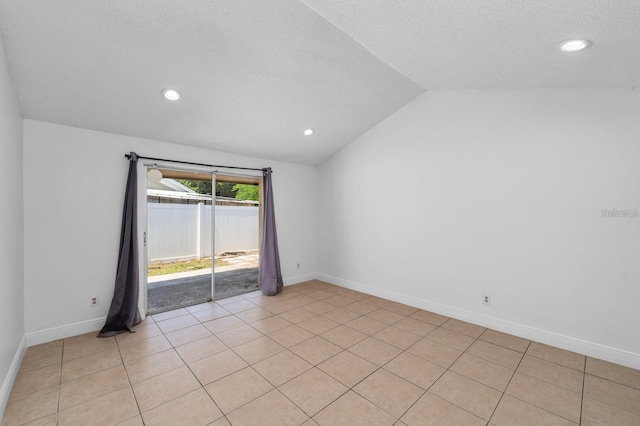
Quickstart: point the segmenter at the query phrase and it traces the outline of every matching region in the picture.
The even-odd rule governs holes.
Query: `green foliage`
[[[236,192],[235,197],[238,200],[246,200],[259,201],[259,185],[236,184],[232,189]]]
[[[220,196],[224,197],[235,198],[236,194],[235,195],[235,190],[233,189],[234,185],[233,183],[223,182],[217,182],[216,185],[216,196]]]
[[[259,185],[235,184],[227,182],[216,182],[216,196],[234,198],[238,200],[244,200],[259,201]],[[212,185],[210,181],[178,179],[175,179],[180,183],[200,194],[212,194]]]
[[[211,181],[194,180],[176,179],[179,183],[186,186],[196,192],[200,194],[211,194],[212,185]]]
[[[175,179],[180,183],[200,194],[212,194],[212,184],[210,181],[196,180]],[[221,182],[216,182],[216,196],[220,196],[224,197],[235,198],[236,193],[235,192],[233,183]]]

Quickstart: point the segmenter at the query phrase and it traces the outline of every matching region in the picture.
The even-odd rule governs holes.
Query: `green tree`
[[[200,194],[212,194],[212,185],[211,181],[197,180],[175,179],[180,183],[186,186],[196,192]],[[216,196],[235,198],[236,194],[234,188],[234,184],[226,182],[216,182]]]
[[[176,181],[187,187],[200,194],[211,194],[212,185],[211,181],[195,180],[176,179]]]
[[[259,185],[237,184],[233,186],[233,191],[235,191],[235,198],[238,200],[246,200],[259,201]]]
[[[216,196],[235,198],[236,194],[234,189],[234,185],[233,183],[223,182],[217,182],[216,185]]]
[[[244,200],[259,201],[259,185],[241,184],[237,184],[226,182],[216,182],[216,196],[234,198],[238,200]],[[180,183],[200,194],[212,194],[212,185],[210,181],[198,180],[175,179]]]

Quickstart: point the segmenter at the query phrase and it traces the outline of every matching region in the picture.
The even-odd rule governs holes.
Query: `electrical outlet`
[[[487,294],[483,295],[483,304],[488,305],[492,304],[491,303],[491,296]]]
[[[300,266],[300,263],[297,263],[297,267],[299,270]]]
[[[99,298],[98,296],[94,296],[90,298],[90,307],[95,307],[99,305]]]

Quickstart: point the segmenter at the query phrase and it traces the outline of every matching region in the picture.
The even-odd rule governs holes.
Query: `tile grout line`
[[[56,416],[56,423],[60,422],[59,421],[60,413],[60,403],[62,391],[63,369],[64,357],[65,341],[63,338],[62,340],[60,362],[60,376],[58,390],[58,396]]]
[[[511,375],[509,381],[506,385],[503,392],[496,405],[488,421],[489,424],[493,418],[498,407],[507,393],[507,390],[511,383],[521,363],[525,356],[527,351],[531,344],[531,340],[529,342],[518,363],[518,364]],[[512,398],[514,396],[508,395]],[[527,401],[522,401],[525,402]]]
[[[339,325],[333,328],[336,328],[342,325],[367,336],[363,339],[346,348],[341,347],[342,351],[324,361],[322,362],[324,362],[336,356],[345,351],[347,351],[353,355],[359,357],[357,358],[362,358],[348,349],[356,345],[360,342],[367,339],[369,337],[371,337],[377,340],[379,340],[374,337],[374,335],[363,332],[348,325],[348,323],[360,318],[365,317],[368,319],[375,321],[380,321],[376,319],[368,316],[368,315],[374,312],[376,312],[382,310],[393,313],[403,316],[404,317],[400,319],[389,324],[390,323],[383,322],[386,326],[382,329],[377,331],[376,333],[382,331],[391,327],[395,324],[403,320],[404,319],[408,318],[414,313],[418,311],[418,310],[414,311],[407,315],[406,314],[402,314],[386,309],[384,309],[384,307],[390,305],[392,302],[386,304],[378,307],[379,306],[370,305],[375,308],[371,311],[366,313],[367,314],[361,314],[357,312],[349,310],[349,309],[345,307],[351,304],[357,302],[361,300],[354,300],[353,302],[340,306],[338,306],[334,309],[331,311],[338,309],[344,309],[348,310],[348,311],[358,315],[359,316],[357,316],[351,320],[345,323],[339,323]],[[425,338],[430,334],[437,330],[437,329],[442,328],[445,330],[466,336],[470,337],[472,337],[467,335],[442,327],[450,318],[446,318],[448,319],[434,329],[432,330],[424,336],[415,335],[414,333],[409,332],[409,333],[414,335],[420,337],[416,342],[405,349],[400,348],[398,349],[402,349],[402,351],[390,360],[385,363],[385,365],[389,362],[390,362],[394,359],[401,354],[405,352],[411,347],[421,340]],[[396,417],[392,415],[386,411],[381,407],[380,407],[374,402],[369,400],[365,397],[361,395],[354,389],[357,385],[365,380],[369,377],[374,374],[381,369],[383,369],[384,365],[382,366],[376,366],[377,368],[368,375],[363,378],[355,384],[349,388],[348,389],[345,393],[345,394],[349,392],[350,391],[352,391],[361,397],[362,397],[373,404],[377,407],[381,409],[381,410],[395,418]],[[281,312],[277,314],[271,311],[270,311],[273,315],[271,316],[277,316],[281,318],[282,318],[281,315],[287,312],[289,312],[296,309],[304,309],[305,304],[304,306],[293,307],[290,309]],[[310,370],[307,370],[291,378],[284,383],[279,386],[275,386],[274,389],[278,389],[279,393],[286,397],[279,388],[283,385],[293,380],[301,375],[305,373]],[[319,337],[324,340],[330,342],[328,343],[336,344],[332,342],[331,342],[325,338],[320,335],[324,333],[318,334],[311,333],[315,335],[296,344],[298,344],[302,343],[314,337]],[[245,312],[243,311],[239,311],[241,312],[234,313],[230,313],[230,315],[232,315],[244,322],[248,325],[252,324],[248,323],[241,318],[236,316],[238,313]],[[249,365],[255,372],[269,382],[266,377],[262,376],[252,365]],[[292,323],[292,325],[283,328],[281,329],[285,329],[294,326],[294,325],[300,327],[297,323]],[[230,350],[232,350],[238,357],[239,355],[242,360],[242,358],[233,348],[228,346]],[[448,367],[436,380],[436,381],[450,369]],[[291,401],[295,406],[302,410],[302,412],[306,413],[302,408],[297,406],[293,401]],[[466,351],[466,350],[461,352],[461,353],[456,360],[460,358]],[[474,338],[474,343],[480,337],[480,336]],[[263,334],[263,336],[271,339],[272,340],[268,335]],[[323,315],[318,315],[313,312],[312,313],[316,315],[313,318]],[[285,346],[285,350],[290,351],[290,348],[286,347]],[[423,395],[429,390],[427,389],[421,394]],[[318,367],[313,365],[311,369],[316,368]],[[281,330],[276,330],[272,332],[274,333],[279,331]],[[229,331],[233,330],[233,328],[229,330],[225,330],[225,331]],[[331,404],[327,404],[323,409],[327,407],[327,406]],[[425,323],[426,324],[433,325],[435,324],[430,324],[426,322]],[[299,357],[297,354],[293,353],[294,355]],[[405,379],[401,378],[399,379],[406,381]],[[258,338],[250,340],[251,341],[255,340]],[[451,348],[457,350],[459,350],[456,348]],[[347,296],[343,296],[347,298],[349,297]],[[327,303],[332,304],[329,302],[324,302]],[[331,330],[328,330],[324,332],[327,332]],[[443,345],[449,347],[451,346],[445,345]],[[270,357],[268,357],[264,359],[268,359]],[[238,407],[236,410],[240,408],[242,407]],[[398,421],[401,418],[397,418]],[[330,310],[326,313],[331,312]],[[328,299],[332,297],[328,297],[327,299]],[[416,319],[418,321],[422,321],[417,319]],[[224,377],[228,377],[229,375],[228,375]],[[339,397],[335,399],[337,400]],[[335,400],[331,402],[335,402]],[[249,403],[251,402],[247,402],[247,404]],[[323,370],[318,369],[321,371]],[[462,410],[462,407],[458,407],[461,408]],[[277,340],[276,343],[278,343]],[[312,297],[314,296],[309,296]],[[316,302],[311,302],[314,303]],[[365,303],[367,302],[362,302]],[[238,327],[233,327],[236,328]],[[247,343],[249,342],[244,342]],[[387,342],[382,342],[385,343]],[[438,343],[440,342],[435,342]],[[395,345],[390,345],[393,346]],[[469,413],[472,414],[474,413]]]
[[[180,358],[184,365],[193,376],[199,384],[201,389],[206,393],[208,398],[212,401],[218,410],[222,413],[222,417],[226,417],[225,413],[222,410],[211,396],[206,390],[204,385],[193,371],[190,366],[184,359],[176,349],[172,342],[167,338],[166,334],[162,328],[158,327],[163,335],[167,340],[171,346],[171,348],[166,350],[170,350],[174,351],[176,355]],[[198,389],[188,392],[170,400],[164,402],[156,407],[155,407],[147,411],[150,411],[163,405],[189,394],[198,390]],[[141,382],[140,383],[166,373],[165,372],[148,378]],[[218,339],[223,345],[227,346],[227,349],[230,349],[223,340]],[[198,324],[202,324],[199,319],[192,315],[192,317],[198,321]],[[142,412],[139,407],[140,416],[142,419]],[[176,330],[172,330],[171,332],[181,330],[180,328]],[[173,371],[181,367],[176,368],[168,371]],[[209,330],[212,334],[212,337],[216,335]],[[193,341],[202,340],[203,339],[197,339]],[[166,320],[173,319],[170,318]],[[188,313],[191,315],[191,312]],[[188,327],[184,327],[183,329]],[[161,351],[160,353],[165,351]],[[218,419],[213,421],[217,421]],[[144,418],[143,423],[144,425]],[[135,397],[135,391],[134,394]],[[137,397],[136,400],[137,403]]]
[[[449,366],[445,368],[444,372],[433,382],[425,392],[425,394],[430,392],[429,391],[438,381],[443,376],[448,372],[451,371],[452,373],[459,374],[452,370],[451,369],[452,366],[465,354],[468,349],[473,343],[468,347],[468,348],[463,351],[461,351],[461,353]],[[464,411],[482,420],[479,416],[474,413],[471,412],[465,408],[461,407],[455,403],[434,393],[430,393],[430,394],[450,403],[455,406]],[[442,327],[445,323],[449,321],[450,318],[445,321],[439,326],[424,337],[425,339],[430,334],[434,332],[438,329]],[[471,378],[469,378],[463,375],[461,375],[461,376],[480,384],[488,387],[490,387],[486,385],[475,380]],[[484,332],[481,335],[474,339],[474,344]],[[435,342],[441,344],[450,348],[452,348],[450,346],[437,342]],[[489,420],[485,421],[488,425],[489,421]],[[414,345],[418,343],[419,341],[415,343],[414,344]],[[456,349],[457,351],[456,347],[451,349]],[[447,329],[445,328],[445,330],[449,330]],[[452,331],[454,330],[450,330],[448,331]],[[408,347],[407,350],[409,349]],[[497,408],[497,403],[496,406]]]
[[[559,414],[553,412],[545,408],[524,400],[516,396],[508,394],[510,397],[537,408],[550,414],[568,421],[573,424],[576,424],[573,421]],[[527,353],[533,341],[530,341],[529,345],[528,345],[526,350],[523,354],[523,356],[516,369],[509,383],[510,384],[512,379],[520,365],[525,356],[529,354]],[[542,379],[537,379],[556,387],[560,387],[554,384]],[[534,377],[525,373],[521,372],[519,373],[530,377]],[[571,370],[578,371],[569,367],[562,366]],[[541,358],[536,357],[532,355],[529,355],[535,358],[545,360]],[[560,366],[563,365],[553,363]],[[506,387],[505,389],[505,395],[506,393]],[[564,389],[569,391],[568,389],[562,388]]]
[[[389,363],[408,351],[408,349],[417,343],[416,342],[403,350],[398,354],[394,357],[381,366],[376,370],[372,374],[382,369],[391,374],[406,382],[411,384],[421,389],[423,389],[418,385],[407,380],[384,368],[385,365],[389,364]],[[433,382],[428,388],[423,390],[423,391],[419,397],[397,418],[396,423],[401,420],[402,417],[417,403],[440,378],[449,370],[445,369]],[[371,401],[364,396],[357,393],[362,397],[366,399],[377,406],[381,409],[386,412],[383,408],[378,406],[375,402]],[[404,317],[408,319],[408,316]],[[391,415],[388,411],[387,413]],[[354,390],[354,392],[358,392]],[[421,357],[418,358],[422,359]]]
[[[549,385],[560,388],[564,390],[580,396],[580,407],[578,419],[579,419],[579,426],[582,422],[582,408],[584,400],[584,389],[586,373],[586,362],[587,358],[584,354],[583,368],[585,368],[581,371],[571,367],[549,360],[528,353],[531,345],[536,342],[531,341],[523,357],[528,356],[554,365],[558,367],[564,368],[581,373],[582,377],[582,392],[575,392],[570,389],[564,387],[548,381],[544,379],[533,376],[521,371],[520,374],[539,380]],[[512,395],[509,395],[514,398],[552,414],[575,424],[573,420],[567,418],[562,415],[553,412],[546,408],[541,407],[530,402],[523,400]]]
[[[319,363],[318,365],[313,365],[311,369],[304,372],[292,378],[286,382],[276,388],[282,393],[279,388],[285,384],[291,381],[314,368],[316,368],[320,371],[339,383],[347,387],[346,391],[326,405],[320,410],[312,416],[309,416],[310,419],[313,419],[313,417],[321,412],[340,398],[350,392],[354,392],[354,393],[368,401],[384,412],[391,416],[395,419],[395,416],[394,416],[375,403],[364,396],[359,394],[354,388],[359,384],[375,373],[383,368],[383,366],[377,366],[376,364],[376,369],[351,386],[347,386],[343,383],[334,377],[330,375],[318,367]],[[352,352],[348,349],[356,345],[362,341],[367,339],[369,337],[373,337],[373,335],[368,335],[363,339],[353,344],[346,348],[341,347],[321,336],[321,335],[342,325],[364,334],[367,334],[363,332],[347,325],[347,323],[339,323],[339,325],[335,327],[320,334],[313,335],[320,338],[341,348],[343,350],[321,362],[323,363],[327,361],[336,357],[346,351],[355,356],[364,360],[368,362],[367,360]],[[350,311],[354,313],[360,315],[355,318],[349,322],[353,321],[359,318],[366,317],[366,314],[359,314],[358,312]],[[288,398],[292,403],[293,403],[306,414],[304,410]],[[372,313],[383,308],[379,308],[371,311]],[[383,330],[390,327],[392,325],[388,324]],[[349,305],[345,305],[337,308],[335,309],[345,308],[343,307]],[[309,338],[304,341],[310,340],[313,337]],[[398,417],[395,422],[399,421]],[[369,319],[375,320],[374,319],[367,317]],[[315,316],[321,316],[320,314]],[[396,357],[400,355],[399,353]],[[356,303],[357,301],[352,302]],[[287,396],[283,394],[285,397]]]
[[[421,395],[410,407],[405,410],[401,416],[397,417],[387,411],[382,407],[381,407],[376,403],[367,398],[366,396],[362,395],[355,390],[355,387],[377,372],[384,369],[386,371],[402,380],[415,386],[417,386],[403,378],[398,376],[392,372],[387,370],[383,367],[395,359],[402,354],[408,351],[408,349],[416,344],[421,340],[426,337],[434,331],[440,327],[435,327],[437,328],[433,330],[425,336],[420,336],[419,335],[420,339],[411,345],[404,349],[400,348],[401,352],[396,355],[384,364],[380,366],[375,365],[377,368],[352,386],[349,389],[346,393],[349,391],[352,391],[361,397],[373,404],[384,412],[395,418],[397,423],[401,418],[421,397],[428,392],[428,388],[424,390]],[[384,343],[388,344],[397,348],[397,346],[392,345],[376,338],[370,333],[367,338],[355,343],[347,348],[343,348],[343,351],[329,358],[330,359],[336,356],[345,351],[349,352],[353,355],[363,359],[363,358],[349,350],[351,348],[369,337],[373,338]],[[377,321],[380,321],[374,319],[367,316],[369,313],[384,309],[384,305],[366,314],[363,314],[348,322],[354,321],[356,319],[364,317]],[[385,323],[387,326],[374,334],[376,334],[384,330],[389,328],[403,319],[410,317],[411,314],[403,316],[405,317],[393,323],[389,324]],[[433,382],[435,383],[448,369],[447,369]],[[352,327],[348,326],[345,322],[344,325],[357,331],[361,332],[360,330],[357,330]],[[393,312],[394,311],[385,310],[389,312]],[[362,332],[363,334],[368,334],[363,332]],[[330,404],[327,404],[326,408]],[[322,338],[320,335],[317,336]],[[432,384],[429,388],[434,384]],[[424,323],[427,324],[429,323]]]
[[[580,403],[580,407],[579,422],[580,426],[582,424],[582,420],[584,405],[584,397],[586,381],[586,369],[587,357],[585,356],[583,368],[582,381],[582,389]]]
[[[188,371],[196,378],[199,385],[198,389],[184,394],[158,405],[158,408],[168,403],[203,388],[207,393],[208,397],[220,411],[221,416],[213,422],[216,422],[223,418],[228,421],[227,415],[220,408],[214,399],[212,395],[207,392],[204,384],[202,384],[189,365],[176,349],[179,347],[205,339],[212,337],[216,338],[223,345],[220,347],[227,348],[222,351],[229,351],[241,359],[247,366],[224,376],[218,378],[211,383],[218,381],[246,368],[250,368],[256,374],[265,380],[273,387],[268,393],[274,390],[278,390],[278,394],[282,396],[294,406],[305,414],[308,419],[313,419],[313,416],[308,414],[292,400],[287,397],[283,392],[282,387],[304,374],[315,369],[316,369],[339,383],[343,383],[332,375],[325,372],[317,366],[345,352],[364,360],[369,361],[351,350],[362,342],[371,338],[376,341],[389,345],[400,350],[400,352],[385,361],[380,366],[377,362],[373,363],[375,367],[373,371],[366,375],[357,382],[351,386],[347,386],[345,391],[324,405],[314,416],[325,410],[345,395],[351,391],[360,398],[364,399],[396,420],[395,424],[401,421],[399,420],[405,415],[428,393],[441,400],[446,401],[459,409],[472,415],[478,417],[477,415],[437,395],[430,393],[430,389],[441,379],[444,374],[451,372],[474,382],[498,391],[500,390],[460,373],[455,372],[452,368],[460,359],[464,354],[480,359],[485,362],[500,366],[502,365],[475,355],[468,353],[469,350],[476,342],[481,341],[504,349],[513,350],[509,347],[482,339],[482,337],[489,329],[485,328],[483,332],[476,337],[445,327],[445,324],[449,322],[453,318],[448,318],[439,325],[432,324],[426,321],[412,317],[412,315],[421,311],[419,310],[412,311],[408,315],[406,310],[400,313],[388,308],[395,307],[392,301],[384,301],[387,303],[380,305],[378,299],[373,299],[376,304],[370,304],[373,310],[365,313],[359,308],[360,312],[350,310],[346,307],[358,303],[369,304],[363,301],[369,298],[352,299],[350,294],[345,292],[336,293],[323,299],[317,299],[309,294],[320,291],[329,292],[334,288],[331,286],[324,286],[310,291],[293,293],[289,293],[287,298],[279,301],[274,301],[273,303],[285,302],[297,298],[306,296],[316,300],[315,302],[299,304],[296,303],[303,302],[301,298],[299,302],[293,302],[284,310],[281,309],[287,305],[276,308],[277,313],[266,308],[267,304],[257,304],[259,295],[252,298],[244,297],[242,298],[256,306],[236,312],[228,311],[223,305],[219,305],[211,301],[215,306],[225,310],[228,313],[222,317],[214,318],[209,321],[202,321],[197,318],[194,313],[187,309],[185,314],[163,320],[164,321],[169,321],[189,314],[196,322],[190,326],[180,327],[165,333],[163,329],[159,327],[158,323],[153,316],[149,316],[149,325],[154,324],[158,329],[163,337],[169,344],[169,348],[161,351],[152,353],[136,359],[143,359],[167,351],[172,350],[181,361],[183,365],[179,367],[186,366]],[[421,392],[417,399],[411,403],[405,411],[399,417],[398,418],[365,396],[357,392],[355,388],[373,375],[383,370],[405,382],[415,386],[415,384],[408,380],[401,377],[385,368],[391,362],[404,354],[409,354],[415,356],[425,362],[433,363],[433,361],[410,353],[409,350],[420,342],[426,340],[428,344],[430,342],[436,343],[455,350],[460,351],[460,353],[443,371],[429,386],[429,387]],[[265,336],[270,342],[274,342],[284,348],[284,350],[270,356],[275,356],[282,352],[287,351],[297,357],[309,364],[311,367],[292,377],[278,386],[274,386],[261,374],[254,368],[255,363],[251,364],[247,361],[237,352],[237,348],[243,345],[254,341]],[[316,337],[319,337],[322,341],[327,342],[341,349],[337,354],[332,355],[328,358],[317,364],[309,362],[306,358],[294,352],[291,348],[304,343]],[[494,418],[497,409],[504,400],[504,397],[516,374],[524,361],[524,357],[528,355],[534,358],[558,367],[567,368],[571,370],[580,371],[558,362],[564,362],[562,358],[556,357],[554,353],[551,353],[551,359],[544,358],[545,352],[537,353],[538,356],[534,355],[528,353],[536,342],[528,341],[526,348],[523,352],[518,351],[521,355],[516,367],[512,372],[507,384],[502,392],[500,392],[500,396],[489,418],[488,423]],[[345,322],[340,321],[333,327],[320,333],[309,330],[299,324],[317,318],[322,318],[331,321],[330,313],[337,310],[345,310],[357,316]],[[58,391],[57,396],[56,412],[55,413],[58,423],[60,420],[60,408],[62,392],[63,378],[63,374],[65,363],[65,350],[67,345],[73,344],[73,351],[68,355],[76,355],[85,351],[93,347],[91,344],[85,347],[75,345],[76,341],[71,341],[67,339],[62,339],[60,346],[61,353],[60,357],[59,372],[60,376],[57,382]],[[322,335],[340,326],[344,326],[348,329],[362,334],[365,337],[346,347],[336,344]],[[219,334],[229,332],[246,324],[253,330],[258,332],[259,337],[251,338],[247,341],[232,347],[229,344],[217,337]],[[385,330],[389,330],[392,326],[401,331],[402,330],[418,339],[405,348],[399,347],[380,339],[375,335]],[[450,345],[450,343],[441,343],[428,337],[439,330],[438,329],[445,330],[449,332],[459,334],[462,336],[473,337],[473,341],[463,351],[455,347]],[[282,345],[271,337],[271,335],[280,331],[295,326],[309,333],[310,337],[304,339],[290,346],[286,346]],[[167,337],[171,333],[175,333],[197,325],[204,326],[209,334],[205,337],[196,338],[192,340],[185,334],[186,343],[177,346]],[[208,327],[203,324],[232,316],[243,324],[217,333],[212,332]],[[265,333],[256,328],[253,324],[257,322],[269,318],[279,318],[290,323],[288,326],[272,331],[269,333]],[[412,332],[396,325],[407,318],[411,318],[430,326],[436,326],[425,335]],[[114,336],[115,345],[118,351],[119,359],[127,376],[128,387],[133,394],[139,417],[144,424],[144,422],[136,394],[133,391],[133,385],[129,374],[129,370],[125,364],[123,354],[120,350],[125,346]],[[363,317],[368,320],[380,322],[386,324],[383,328],[374,332],[376,333],[365,332],[348,324]],[[580,412],[578,418],[580,424],[583,420],[582,416],[585,402],[586,379],[587,371],[586,373],[587,357],[585,356],[582,363],[582,391],[580,394]],[[281,315],[299,309],[306,310],[314,315],[302,321],[294,322],[285,320]],[[370,317],[369,314],[384,311],[400,316],[401,318],[390,323],[386,321],[380,321],[380,319]],[[254,309],[263,309],[269,312],[271,315],[250,322],[251,316],[245,315],[246,321],[241,314]],[[332,309],[321,314],[308,310],[305,307],[319,302],[323,302],[334,307]],[[509,396],[526,404],[541,410],[554,416],[571,421],[572,420],[550,411],[535,404],[530,403],[512,395]],[[624,383],[620,383],[615,380],[602,377],[604,381],[614,383],[631,389],[635,388]],[[326,299],[336,298],[335,303],[342,303],[345,299],[351,299],[351,302],[337,306],[330,302],[325,302]],[[542,378],[538,378],[539,381],[570,391],[572,390],[561,385],[557,385]],[[230,414],[252,402],[262,397],[266,393],[249,401],[241,406],[234,409]],[[72,361],[87,356],[94,355],[90,352],[79,357],[69,359],[68,361]],[[166,373],[166,372],[151,375],[146,381]],[[147,337],[145,336],[138,341],[143,342],[156,336]],[[120,391],[120,388],[105,394],[108,395]],[[537,378],[536,376],[531,376],[524,372],[519,372],[526,376]],[[267,357],[257,362],[261,362],[271,357]],[[66,408],[69,409],[78,405],[78,404]],[[81,342],[86,339],[81,339],[76,342]],[[77,378],[80,379],[89,374]],[[361,327],[367,328],[366,324]],[[364,355],[366,352],[359,351]],[[399,305],[397,309],[402,310]],[[560,348],[550,347],[553,349],[558,349]],[[593,376],[600,378],[597,374]],[[102,350],[95,353],[102,353]],[[135,418],[125,420],[125,422]],[[103,371],[108,369],[104,369],[97,372]],[[457,342],[455,339],[451,342]],[[338,299],[340,296],[343,300]],[[40,420],[34,419],[29,421]],[[255,298],[255,302],[251,300]],[[231,339],[230,343],[234,343]],[[170,371],[176,370],[172,368]],[[98,398],[105,395],[100,395]],[[137,341],[133,341],[132,344]],[[439,364],[434,364],[439,366]],[[242,300],[237,301],[241,302]]]
[[[234,349],[234,347],[228,346],[225,342],[221,340],[222,343],[237,356],[245,362],[247,366],[241,369],[227,375],[214,380],[214,382],[230,376],[236,373],[245,369],[249,368],[262,378],[273,387],[269,392],[265,393],[250,401],[248,401],[230,412],[228,414],[231,414],[236,411],[244,407],[259,398],[275,390],[277,390],[282,396],[288,400],[304,413],[308,418],[307,420],[312,418],[304,410],[292,401],[279,389],[284,383],[280,385],[281,386],[275,386],[265,377],[250,364],[238,353]],[[286,346],[281,345],[276,341],[272,339],[269,335],[265,334],[251,325],[251,323],[246,321],[236,315],[239,313],[246,312],[246,310],[235,313],[230,312],[229,316],[233,316],[237,318],[253,329],[259,332],[262,336],[255,339],[252,339],[248,341],[243,343],[249,343],[262,337],[265,337],[278,344],[284,348],[284,351],[278,352],[281,353],[285,351],[290,351],[290,348],[284,347]],[[269,311],[272,315],[266,318],[277,316],[281,314],[276,314],[269,310],[260,306],[256,305],[256,308],[263,309]],[[312,365],[311,369],[307,370],[292,378],[286,382],[287,383],[292,380],[299,376],[316,367],[316,366]],[[216,405],[222,414],[224,418],[228,421],[227,415],[216,403]],[[213,400],[210,394],[206,391],[205,386],[200,382],[201,385],[209,397],[209,398]],[[241,326],[238,326],[222,332],[230,331]],[[292,352],[293,355],[298,357],[301,359],[298,355]],[[212,335],[217,337],[216,334],[212,332]],[[252,321],[254,322],[261,321],[260,320]],[[298,324],[292,323],[292,326]],[[280,330],[274,330],[275,333]],[[250,310],[255,308],[251,308],[247,310]],[[294,308],[290,310],[297,309],[298,308]],[[204,324],[201,321],[200,324]],[[287,328],[291,326],[289,326],[283,328]],[[235,346],[241,346],[241,344]],[[275,354],[271,356],[278,355]],[[264,359],[271,358],[268,357]],[[305,341],[310,339],[306,339]],[[264,360],[258,361],[260,362]],[[283,312],[289,312],[285,311]],[[186,363],[187,362],[183,360]],[[303,342],[298,342],[301,343]],[[214,402],[215,404],[215,399]],[[195,373],[194,374],[195,377]]]
[[[350,391],[352,391],[362,397],[362,396],[355,391],[354,388],[356,386],[374,373],[382,368],[382,366],[378,367],[371,373],[352,386],[351,387],[347,387],[347,390],[339,396],[323,407],[323,408],[312,416],[311,416],[294,402],[285,395],[280,389],[280,387],[292,381],[311,370],[315,368],[319,370],[321,372],[328,375],[330,377],[334,380],[335,380],[339,383],[342,383],[341,382],[325,372],[323,370],[319,369],[317,365],[310,364],[313,366],[311,368],[291,378],[285,382],[278,386],[274,386],[274,390],[276,390],[283,396],[292,403],[299,409],[304,413],[306,414],[309,419],[313,419],[313,416],[314,416],[336,401],[337,400]],[[325,362],[346,351],[357,357],[362,358],[355,354],[350,351],[348,351],[349,348],[354,346],[361,341],[355,343],[347,348],[342,348],[342,347],[338,345],[336,345],[342,349],[342,351],[332,356],[326,360],[322,361]],[[315,337],[318,337],[326,341],[335,345],[335,343],[331,342],[319,334],[311,333],[313,334],[313,336],[300,342],[296,343],[297,344],[292,346],[292,347],[305,342]],[[292,310],[299,309],[299,308],[304,309],[304,305],[299,307],[293,308],[289,310],[284,311],[277,314],[274,313],[274,316],[277,316],[281,318],[283,318],[279,316],[281,315]],[[273,384],[265,377],[259,372],[253,368],[253,365],[249,365],[253,370],[254,371],[269,383],[273,386]],[[354,330],[359,332],[362,333],[360,330],[357,330],[352,327],[350,327],[345,323],[340,323],[337,326],[332,328],[332,329],[325,331],[326,332],[338,327],[341,325],[343,325]],[[292,352],[290,347],[285,347],[285,351],[289,351],[290,352],[295,356],[296,356],[306,362],[303,358],[296,354],[297,353]],[[359,315],[351,321],[366,316],[361,314],[357,312],[349,311]],[[298,324],[300,323],[293,323],[291,324],[293,325],[282,328],[285,329],[293,326],[297,326],[301,328]],[[308,311],[314,314],[314,318],[322,316],[323,315],[319,315],[314,312]],[[376,404],[371,401],[369,401],[382,410],[386,413],[388,413]],[[339,306],[332,310],[343,308],[348,305]],[[381,309],[383,308],[379,308],[374,310],[370,312],[373,312]],[[252,401],[250,401],[243,405],[244,406],[250,403]],[[268,335],[264,336],[273,340]],[[280,331],[281,330],[275,330],[273,333]],[[234,410],[235,411],[241,408],[242,407],[239,407]],[[384,328],[387,328],[391,326],[392,325],[386,325],[388,326]],[[351,303],[353,303],[357,302],[357,300],[353,300],[355,301]],[[371,337],[373,336],[367,335],[367,337]],[[332,304],[329,302],[324,302],[327,303]],[[270,357],[268,357],[264,359],[268,359]],[[310,296],[308,297],[312,297],[314,296]],[[370,319],[372,318],[366,317]],[[276,343],[278,343],[277,340]],[[316,302],[311,302],[314,303]],[[332,311],[327,311],[330,312]],[[300,321],[303,322],[305,321]],[[367,338],[363,339],[364,340]],[[394,417],[396,416],[391,416]]]
[[[134,393],[133,385],[129,376],[129,373],[120,349],[120,344],[117,339],[114,335],[114,340],[116,344],[122,365],[125,371],[131,392],[133,395],[136,405],[138,412],[138,414],[144,425],[144,421],[142,417],[142,413],[135,391]]]
[[[254,364],[256,364],[279,354],[285,351],[289,351],[294,355],[306,362],[302,357],[291,351],[289,347],[282,345],[270,337],[269,335],[262,332],[251,325],[254,322],[260,321],[261,319],[254,321],[250,323],[246,321],[241,318],[237,317],[235,313],[230,314],[235,316],[253,329],[259,332],[262,336],[267,338],[272,341],[284,348],[284,350],[273,355],[265,358],[253,364],[249,364],[246,360],[231,347],[228,348],[248,365],[242,369],[223,377],[228,377],[234,374],[247,368],[249,368],[260,377],[270,384],[274,388],[250,401],[248,401],[240,406],[235,408],[227,414],[231,414],[239,410],[254,401],[271,392],[275,390],[283,397],[289,401],[297,408],[303,413],[305,414],[307,418],[305,422],[313,417],[309,415],[300,407],[293,401],[286,396],[280,389],[280,387],[289,382],[311,370],[317,367],[311,363],[311,368],[293,377],[282,384],[278,386],[276,386],[272,383],[257,370],[254,368]],[[297,307],[277,314],[265,308],[255,305],[259,308],[269,311],[272,315],[266,318],[278,316],[285,312],[286,312],[303,307]],[[272,333],[297,325],[295,322],[290,325],[274,331]],[[302,342],[296,343],[298,344],[302,343],[313,338],[312,336],[311,338],[303,340]],[[256,340],[261,337],[242,343],[244,344]],[[225,418],[231,423],[228,419],[226,414],[223,413]],[[315,316],[319,316],[318,315],[314,313]],[[240,346],[243,344],[235,346]],[[314,338],[316,335],[314,334]],[[217,379],[219,380],[223,378]]]

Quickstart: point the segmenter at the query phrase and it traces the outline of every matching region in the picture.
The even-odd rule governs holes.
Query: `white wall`
[[[640,92],[627,90],[546,90],[542,91],[454,91],[425,93],[355,141],[319,167],[318,262],[321,278],[553,344],[640,368],[640,218],[602,218],[601,209],[640,209]],[[491,294],[492,304],[482,305],[482,295]]]
[[[128,164],[123,154],[134,151],[140,155],[204,163],[252,167],[274,167],[273,181],[281,260],[285,284],[312,278],[316,270],[316,168],[308,166],[240,156],[148,140],[74,128],[29,120],[24,121],[25,284],[25,324],[29,344],[47,340],[52,337],[94,328],[107,314],[113,290],[116,268],[122,208]],[[101,302],[99,307],[89,308],[89,297],[98,295]]]
[[[20,105],[11,78],[2,39],[0,36],[0,181],[3,189],[2,200],[0,204],[0,373],[0,417],[1,419],[24,349],[24,316],[23,233],[22,142],[23,121]]]
[[[640,208],[640,92],[620,90],[541,91],[453,91],[425,93],[354,142],[318,168],[264,160],[27,120],[24,124],[24,198],[25,328],[33,343],[53,335],[81,330],[85,321],[93,327],[106,315],[113,290],[123,195],[128,164],[122,154],[132,150],[142,155],[254,167],[272,165],[283,273],[287,282],[302,281],[321,271],[321,278],[482,324],[639,368],[640,341],[638,337],[640,285],[640,218],[602,218],[601,209]],[[7,309],[13,319],[21,310],[18,295]],[[19,125],[12,125],[11,142],[19,147]],[[92,294],[101,297],[99,308],[88,307]],[[493,298],[489,307],[480,302],[486,292]],[[20,212],[9,212],[9,222],[19,221]],[[14,159],[2,170],[20,170]],[[392,199],[414,209],[395,209]]]

